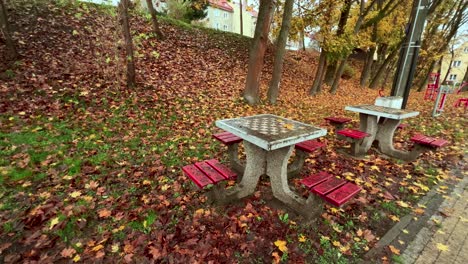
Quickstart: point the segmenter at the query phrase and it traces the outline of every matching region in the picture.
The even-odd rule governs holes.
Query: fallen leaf
[[[104,246],[100,244],[101,245],[98,245],[92,248],[92,251],[98,251],[103,248],[104,248]]]
[[[306,237],[305,236],[301,234],[302,235],[299,235],[298,241],[301,242],[301,243],[306,241]]]
[[[79,191],[73,191],[75,192],[70,193],[70,195],[72,198],[76,198],[80,196],[81,196],[81,192]]]
[[[390,244],[389,248],[392,253],[396,255],[400,255],[400,250],[391,245]]]
[[[110,216],[111,216],[111,211],[107,209],[102,209],[98,211],[99,217],[102,218],[106,218]]]
[[[286,241],[278,240],[274,242],[274,245],[276,245],[280,251],[285,253],[289,250],[288,249],[286,245],[287,243]]]
[[[65,258],[71,258],[76,252],[77,251],[73,248],[66,248],[61,251],[61,256]]]
[[[54,218],[52,219],[50,224],[49,229],[51,229],[56,225],[59,223],[59,217]]]
[[[449,251],[449,250],[448,246],[440,243],[437,243],[436,246],[438,250],[443,251]]]
[[[73,259],[74,262],[77,262],[82,258],[78,255],[76,255]]]

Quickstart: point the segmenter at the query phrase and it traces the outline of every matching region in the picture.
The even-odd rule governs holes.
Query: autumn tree
[[[433,71],[440,58],[448,49],[451,42],[460,28],[466,23],[468,22],[468,12],[465,11],[468,9],[468,1],[458,0],[446,0],[440,1],[438,6],[429,9],[430,14],[421,45],[420,58],[416,71],[414,86],[418,87],[418,90],[422,90],[427,80],[429,73]]]
[[[154,8],[152,0],[146,0],[147,6],[150,13],[154,32],[159,39],[163,39],[164,37],[160,29],[159,23],[157,18],[157,14],[155,8]]]
[[[7,54],[6,58],[12,60],[16,58],[18,54],[12,37],[10,26],[8,20],[8,16],[6,6],[3,0],[0,0],[0,28],[5,40],[7,49]]]
[[[127,71],[126,75],[127,79],[127,87],[136,87],[135,72],[134,51],[133,46],[132,35],[131,37],[129,18],[128,9],[129,5],[128,0],[120,0],[119,7],[120,22],[123,32],[125,42],[126,58]]]
[[[283,64],[283,59],[286,49],[285,49],[288,37],[290,27],[293,8],[294,0],[286,0],[285,5],[284,3],[283,17],[281,25],[281,30],[277,42],[273,68],[272,79],[271,79],[267,95],[268,99],[271,104],[275,104],[278,96]]]
[[[261,0],[260,3],[259,12],[254,36],[249,54],[248,70],[246,79],[246,83],[243,96],[247,103],[251,105],[257,104],[260,100],[259,89],[261,73],[263,65],[264,55],[267,47],[268,37],[273,8],[274,6],[272,0]]]

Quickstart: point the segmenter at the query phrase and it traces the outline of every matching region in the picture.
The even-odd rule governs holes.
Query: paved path
[[[440,206],[439,213],[431,217],[426,226],[421,229],[414,240],[408,246],[402,255],[403,263],[426,264],[463,264],[468,263],[468,176],[466,176],[457,184],[452,193]],[[446,217],[442,216],[441,211]]]

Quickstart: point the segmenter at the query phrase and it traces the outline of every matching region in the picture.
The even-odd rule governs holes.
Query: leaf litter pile
[[[236,35],[192,27],[163,19],[162,29],[167,38],[161,42],[152,35],[149,21],[135,13],[132,19],[132,28],[137,54],[137,89],[124,88],[123,50],[115,10],[89,5],[61,6],[46,4],[35,6],[25,1],[9,11],[21,59],[9,65],[0,57],[0,261],[5,262],[136,262],[239,262],[244,263],[281,261],[331,263],[355,261],[361,258],[393,224],[406,214],[423,215],[425,210],[417,202],[434,184],[439,184],[438,191],[443,195],[448,185],[458,180],[449,173],[451,168],[464,165],[462,161],[466,135],[466,116],[461,108],[451,107],[458,95],[450,95],[443,116],[431,118],[433,102],[422,100],[423,93],[412,92],[408,108],[422,113],[406,121],[410,126],[396,133],[396,147],[410,149],[409,137],[416,132],[447,139],[451,144],[437,152],[426,153],[416,161],[409,163],[383,158],[372,150],[364,160],[354,160],[335,150],[348,144],[336,139],[331,129],[322,119],[328,115],[353,117],[353,126],[358,126],[357,116],[342,109],[349,104],[373,103],[378,91],[359,88],[358,77],[342,81],[337,96],[324,93],[315,97],[305,96],[312,82],[318,57],[315,53],[291,52],[287,54],[278,105],[271,106],[266,103],[251,108],[241,100],[245,81],[250,40]],[[209,204],[205,191],[199,190],[181,172],[181,166],[213,157],[226,162],[226,149],[210,137],[219,130],[213,125],[215,120],[261,113],[270,113],[327,128],[330,133],[321,139],[328,147],[310,156],[303,171],[303,176],[324,170],[360,185],[364,190],[347,205],[340,209],[326,206],[321,216],[311,225],[304,224],[301,218],[273,202],[268,180],[263,177],[255,194],[237,203],[224,206]],[[272,72],[272,47],[268,51],[262,77],[263,96]],[[307,191],[300,186],[298,177],[289,184],[306,197]],[[399,250],[391,246],[384,254],[399,254]],[[0,42],[0,55],[6,48]]]

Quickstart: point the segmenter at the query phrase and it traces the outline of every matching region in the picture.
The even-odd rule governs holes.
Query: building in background
[[[464,78],[467,71],[468,63],[468,42],[464,42],[464,43],[454,50],[454,54],[453,59],[450,53],[446,54],[443,58],[441,65],[441,73],[440,78],[441,82],[444,81],[445,76],[447,75],[446,82],[453,84],[462,83]],[[448,69],[450,71],[447,73]]]
[[[232,6],[228,4],[227,0],[209,0],[209,6],[207,10],[207,15],[205,19],[207,27],[213,28],[219,30],[233,32],[233,18],[234,10]]]
[[[242,28],[243,30],[242,34],[245,36],[253,37],[255,32],[256,22],[257,22],[258,12],[254,10],[253,6],[248,4],[248,0],[233,0],[230,4],[234,8],[233,21],[233,30],[230,32],[241,34],[241,19],[240,10],[242,5]]]

